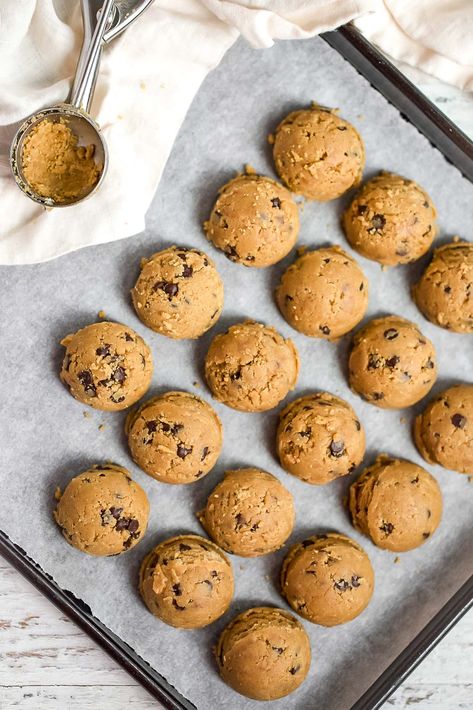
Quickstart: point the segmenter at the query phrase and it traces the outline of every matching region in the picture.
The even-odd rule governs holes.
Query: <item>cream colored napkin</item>
[[[71,0],[0,0],[0,264],[21,264],[45,261],[85,246],[117,240],[144,230],[145,214],[155,192],[175,138],[189,106],[202,81],[241,33],[256,47],[269,47],[275,39],[305,38],[336,27],[354,18],[366,36],[388,53],[460,87],[473,88],[473,12],[471,0],[415,0],[204,0],[157,0],[134,24],[105,50],[92,113],[102,127],[110,152],[110,168],[102,186],[90,199],[76,206],[45,210],[23,195],[12,180],[8,162],[8,147],[19,122],[34,111],[66,98],[81,44],[81,24],[78,3]]]

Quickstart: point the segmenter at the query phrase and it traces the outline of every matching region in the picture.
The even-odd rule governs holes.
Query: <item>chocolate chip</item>
[[[376,355],[372,353],[370,353],[368,359],[367,370],[376,369],[380,368],[381,362],[380,358]]]
[[[429,203],[428,201],[424,201],[423,204],[424,208],[429,208]]]
[[[212,570],[210,573],[211,577],[215,578],[218,577],[218,572],[216,570]]]
[[[178,610],[185,610],[185,607],[179,605],[176,600],[174,597],[172,600],[172,606]]]
[[[205,472],[201,470],[199,470],[194,476],[194,478],[199,478],[204,475]]]
[[[179,550],[182,551],[187,551],[191,550],[191,547],[189,545],[182,543],[180,543],[179,546]]]
[[[385,361],[386,365],[391,369],[395,367],[400,361],[400,357],[397,355],[395,355]]]
[[[342,456],[344,452],[345,448],[344,442],[341,440],[333,440],[330,445],[330,455],[337,458]]]
[[[181,275],[186,278],[190,278],[193,274],[193,267],[189,265],[185,265]]]
[[[360,292],[363,291],[364,287],[364,283],[362,282],[359,287],[359,290]]]
[[[444,292],[448,294],[451,293],[451,287],[449,286],[445,286],[444,288]]]
[[[175,436],[184,428],[184,425],[179,423],[176,423],[172,425],[171,429],[171,433],[174,437]]]
[[[237,514],[235,517],[236,522],[238,527],[239,527],[243,526],[247,524],[247,520],[245,518],[241,513],[237,513]]]
[[[161,281],[154,284],[153,291],[161,290],[168,296],[168,300],[171,300],[175,296],[176,296],[179,290],[178,285],[172,282]]]
[[[346,131],[347,129],[347,127],[345,126],[337,126],[337,129],[340,131]]]
[[[92,374],[89,370],[85,370],[78,373],[78,378],[84,389],[85,393],[93,397],[97,396],[96,388],[94,382]]]
[[[451,417],[451,421],[453,425],[457,428],[461,428],[462,429],[466,426],[467,422],[467,418],[464,416],[458,413],[456,413]]]
[[[181,584],[177,583],[172,586],[172,587],[173,594],[176,596],[181,596],[182,594]]]
[[[285,300],[286,304],[294,300],[295,299],[291,296],[287,294],[285,296]]]
[[[357,212],[358,216],[364,215],[367,210],[367,205],[358,205]]]
[[[136,519],[129,519],[128,525],[127,528],[130,533],[133,533],[137,531],[139,527],[139,521]]]
[[[355,420],[355,426],[358,431],[362,430],[361,429],[361,425],[359,421],[357,420]]]
[[[384,338],[389,340],[393,340],[398,337],[399,333],[397,329],[394,328],[390,328],[384,331]]]
[[[357,575],[353,575],[351,579],[351,584],[353,588],[358,588],[360,585],[360,577]]]
[[[380,214],[376,214],[372,217],[371,222],[373,226],[376,230],[382,229],[385,226],[386,222],[384,215]]]
[[[426,363],[425,367],[428,369],[433,369],[435,366],[435,364],[430,357],[429,357]]]
[[[279,656],[280,655],[284,652],[284,648],[280,647],[271,646],[272,650],[276,652]]]
[[[404,257],[405,256],[408,254],[408,250],[405,248],[400,247],[395,250],[395,254],[398,256]]]
[[[387,535],[389,535],[393,532],[394,528],[393,524],[389,523],[390,522],[386,522],[381,525],[379,529]]]
[[[113,506],[110,507],[110,512],[112,516],[116,519],[118,519],[123,511],[123,508],[117,508]]]
[[[349,590],[351,587],[350,583],[346,580],[344,579],[340,579],[337,581],[335,581],[333,585],[335,589],[336,589],[342,592]]]
[[[235,247],[230,245],[227,245],[224,251],[225,254],[228,259],[233,260],[237,259],[239,256],[237,252]]]
[[[127,332],[125,332],[124,336],[125,340],[129,342],[133,342],[134,340],[134,338]]]
[[[384,393],[382,392],[374,392],[372,395],[373,400],[378,401],[384,399]]]
[[[222,217],[222,213],[218,210],[214,210],[214,214],[219,218],[221,218]]]
[[[423,538],[426,539],[430,537],[430,532],[424,532],[423,534]]]
[[[103,346],[96,349],[96,355],[102,357],[106,357],[104,356],[110,355],[110,345],[107,344]]]
[[[300,670],[301,666],[299,665],[295,666],[294,666],[289,669],[289,673],[292,675],[294,675]]]
[[[210,452],[209,446],[208,448],[207,446],[203,448],[201,458],[201,462],[202,460],[203,462]]]
[[[237,380],[241,378],[241,369],[238,370],[230,375],[230,379],[233,381]]]
[[[309,426],[307,430],[298,432],[298,434],[302,437],[306,438],[310,438],[311,434],[311,429]]]
[[[329,327],[325,325],[321,326],[319,326],[319,330],[325,335],[329,335],[330,333],[331,332]]]
[[[415,478],[410,481],[412,485],[413,484],[417,484],[419,482],[419,478],[418,474]]]
[[[112,373],[111,377],[115,382],[120,383],[120,384],[124,382],[126,378],[126,373],[124,369],[120,366],[115,369],[116,370]]]
[[[250,529],[250,532],[256,532],[256,531],[259,527],[259,523],[255,523]]]
[[[326,263],[330,263],[331,261],[331,259],[330,258],[327,258],[323,259],[323,262]]]
[[[148,433],[152,433],[156,431],[157,430],[158,422],[155,420],[151,420],[153,421],[147,421],[145,424],[146,428],[148,429]]]
[[[308,539],[303,541],[302,540],[301,544],[303,548],[314,545],[316,543],[312,540]]]
[[[279,198],[277,197],[273,198],[272,197],[271,201],[273,208],[281,209],[281,202]]]
[[[177,455],[182,459],[184,459],[192,452],[193,448],[192,446],[188,448],[187,448],[182,444],[178,444],[177,449]]]

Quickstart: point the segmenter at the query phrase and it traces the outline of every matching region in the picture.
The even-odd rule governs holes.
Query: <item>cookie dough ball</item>
[[[397,316],[389,316],[371,321],[356,333],[349,358],[349,378],[352,389],[369,402],[381,408],[401,408],[410,406],[422,399],[430,390],[437,377],[436,355],[432,342],[422,334],[414,323]]]
[[[332,626],[345,623],[357,617],[367,606],[372,596],[374,587],[374,572],[367,554],[355,541],[341,534],[333,533],[326,535],[314,535],[293,546],[284,560],[280,580],[282,593],[292,608],[302,616],[311,622],[325,626]]]
[[[414,428],[414,437],[417,448],[427,462],[439,464],[444,467],[462,473],[473,474],[473,384],[461,384],[447,389],[427,405],[423,413],[416,418]]]
[[[205,362],[205,375],[209,386],[216,399],[237,410],[252,412],[264,411],[275,407],[296,384],[299,368],[299,360],[297,351],[291,340],[286,339],[273,328],[253,321],[232,325],[225,333],[217,335],[210,345]]]
[[[356,261],[338,247],[334,246],[303,253],[284,273],[276,292],[276,301],[284,317],[292,327],[308,336],[329,339],[337,338],[347,333],[361,321],[365,314],[368,303],[368,281]]]
[[[195,249],[173,246],[141,261],[141,272],[135,285],[131,292],[133,305],[138,316],[146,326],[159,333],[174,339],[191,339],[198,338],[216,323],[222,311],[224,296],[224,286],[214,264],[206,254]]]
[[[289,613],[280,609],[271,607],[254,607],[240,614],[232,620],[222,633],[215,650],[215,654],[220,673],[224,681],[237,692],[247,697],[258,700],[274,700],[286,696],[297,689],[305,679],[310,668],[311,654],[309,638],[301,624]]]
[[[131,453],[134,460],[147,474],[160,481],[174,484],[191,483],[206,475],[214,466],[220,453],[222,445],[222,428],[219,418],[211,406],[195,395],[185,392],[176,392],[172,391],[156,397],[146,402],[136,411],[129,414],[126,423],[126,432]]]
[[[114,322],[100,322],[89,325],[73,334],[68,335],[60,342],[66,349],[60,377],[69,389],[74,398],[99,410],[122,410],[130,406],[143,396],[150,384],[153,368],[151,351],[142,338],[129,327]]]
[[[178,535],[157,545],[143,560],[140,570],[140,591],[143,599],[151,613],[167,624],[175,627],[188,629],[204,627],[219,618],[228,608],[233,597],[234,583],[231,565],[224,553],[213,543],[197,535]]]
[[[143,489],[131,479],[129,472],[125,468],[112,464],[94,466],[70,480],[62,494],[58,491],[57,496],[59,501],[53,515],[66,540],[74,547],[91,555],[100,556],[117,555],[135,546],[146,531],[149,513],[149,502]]]
[[[206,531],[218,545],[228,552],[246,557],[254,557],[270,553],[280,548],[285,542],[291,533],[294,525],[295,513],[293,498],[290,492],[271,474],[254,468],[247,468],[226,472],[224,477],[209,496],[205,509],[197,515]]]
[[[418,307],[426,318],[440,327],[459,333],[473,333],[473,244],[465,242],[454,242],[436,249],[432,260],[425,270],[420,280],[413,288],[413,297]]]
[[[365,451],[365,432],[355,412],[346,401],[326,392],[322,392],[301,397],[290,404],[280,412],[276,439],[278,455],[282,466],[288,472],[309,483],[316,484],[325,484],[341,476],[351,473],[362,461]]]
[[[358,480],[351,485],[349,495],[349,506],[354,527],[361,532],[370,537],[373,543],[381,548],[397,552],[407,551],[419,547],[434,533],[440,522],[442,511],[442,496],[437,481],[423,468],[409,461],[391,458],[382,454],[371,467],[366,468]]]
[[[295,244],[299,229],[298,207],[287,190],[277,182],[267,177],[253,174],[245,174],[237,177],[222,187],[209,219],[204,225],[207,238],[231,260],[247,266],[264,267],[274,264],[284,258]]]
[[[346,236],[352,247],[367,258],[389,266],[415,261],[428,251],[437,233],[436,210],[428,194],[415,182],[393,174],[385,172],[365,183],[344,214],[342,222]]]
[[[354,127],[330,110],[315,105],[310,109],[299,110],[289,114],[277,128],[274,136],[273,155],[277,172],[282,180],[292,192],[304,195],[308,199],[322,201],[332,200],[360,183],[365,161],[365,153],[362,139]]]

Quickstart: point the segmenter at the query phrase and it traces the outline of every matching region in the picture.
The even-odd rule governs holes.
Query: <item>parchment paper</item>
[[[324,388],[350,401],[367,429],[367,464],[382,450],[424,464],[411,441],[411,421],[419,406],[405,412],[379,410],[350,393],[344,377],[348,336],[336,344],[310,339],[292,331],[280,315],[271,297],[276,281],[295,254],[273,268],[258,271],[233,264],[206,242],[199,224],[207,216],[218,187],[247,162],[263,173],[273,174],[266,135],[288,111],[314,100],[335,107],[363,133],[368,157],[366,177],[381,169],[397,171],[423,184],[439,209],[441,233],[437,244],[456,234],[472,239],[473,188],[370,84],[321,39],[281,43],[269,50],[256,51],[240,41],[205,82],[183,125],[147,220],[147,232],[124,241],[83,250],[44,265],[0,269],[1,346],[2,467],[0,519],[1,528],[63,586],[84,600],[98,617],[201,709],[262,707],[234,693],[219,679],[210,651],[222,628],[238,611],[256,604],[286,605],[277,592],[277,576],[285,550],[254,560],[232,557],[237,591],[230,612],[209,628],[199,631],[177,631],[152,618],[136,593],[138,567],[143,556],[156,542],[181,531],[203,532],[194,516],[226,468],[254,464],[275,473],[295,495],[298,521],[291,542],[315,531],[335,529],[351,535],[366,547],[376,570],[376,590],[369,608],[351,624],[329,630],[304,622],[312,641],[313,661],[309,677],[296,693],[271,707],[345,709],[365,690],[472,572],[471,506],[473,487],[464,476],[432,466],[444,493],[445,513],[439,531],[420,549],[402,555],[397,565],[394,555],[378,549],[353,530],[341,502],[352,476],[323,487],[312,487],[283,472],[274,455],[275,412],[245,415],[215,403],[224,425],[225,441],[222,455],[211,475],[191,486],[171,486],[155,482],[138,469],[130,459],[123,434],[124,413],[98,413],[72,400],[57,376],[63,353],[58,341],[65,334],[94,321],[102,308],[107,317],[133,326],[152,345],[156,366],[150,395],[172,388],[188,389],[210,400],[202,375],[203,358],[212,336],[247,316],[270,323],[295,340],[303,364],[295,395]],[[116,558],[94,559],[68,547],[51,518],[54,488],[96,461],[113,460],[127,466],[149,495],[152,509],[148,535],[133,551]],[[152,333],[137,320],[127,295],[138,273],[139,258],[173,243],[208,249],[224,279],[226,292],[225,312],[214,330],[196,342],[176,342]],[[440,377],[433,392],[460,380],[472,381],[473,337],[447,333],[424,320],[409,298],[409,285],[427,261],[383,272],[379,265],[358,257],[371,283],[369,316],[393,312],[415,320],[437,347]],[[305,204],[299,244],[339,243],[350,252],[339,226],[339,217],[347,198],[327,204]]]

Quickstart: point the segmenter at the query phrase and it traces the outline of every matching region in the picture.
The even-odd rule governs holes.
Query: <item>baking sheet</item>
[[[308,41],[282,43],[261,53],[240,41],[204,83],[182,128],[147,219],[146,233],[121,242],[87,249],[40,266],[0,268],[0,304],[2,379],[2,495],[0,499],[0,527],[65,588],[84,600],[94,613],[199,708],[252,708],[260,705],[233,693],[218,677],[210,651],[224,625],[240,610],[256,604],[285,605],[277,590],[277,577],[285,550],[253,561],[232,556],[237,591],[230,612],[206,630],[180,631],[166,626],[148,614],[136,590],[139,561],[156,542],[180,531],[202,532],[194,516],[226,468],[255,464],[276,474],[295,495],[297,522],[291,542],[313,532],[336,528],[363,543],[376,569],[376,590],[368,610],[350,624],[328,630],[303,622],[312,639],[313,662],[309,677],[296,693],[271,705],[276,708],[348,708],[472,573],[471,504],[473,489],[467,477],[429,466],[441,484],[445,505],[442,526],[423,548],[403,555],[398,565],[393,554],[378,549],[353,530],[340,502],[354,475],[325,487],[311,487],[284,473],[276,461],[273,444],[277,413],[245,414],[214,404],[224,424],[225,438],[223,453],[212,474],[192,486],[178,487],[157,483],[140,471],[129,458],[123,433],[125,413],[98,413],[73,401],[56,377],[63,352],[57,344],[61,336],[94,320],[101,309],[109,318],[129,324],[145,337],[154,351],[156,366],[150,396],[172,388],[188,389],[211,400],[202,377],[202,361],[212,336],[234,322],[249,316],[270,323],[295,341],[301,356],[301,374],[293,397],[324,388],[350,401],[367,429],[367,464],[381,451],[401,455],[423,464],[410,439],[410,424],[418,406],[406,412],[378,410],[349,392],[344,373],[349,336],[336,344],[308,339],[292,331],[279,314],[272,298],[273,286],[294,255],[269,270],[258,271],[231,264],[205,241],[199,223],[207,216],[218,187],[247,162],[266,174],[273,175],[266,135],[289,110],[312,101],[342,108],[342,115],[359,127],[367,147],[366,177],[383,168],[396,171],[422,183],[439,209],[440,243],[455,234],[471,240],[473,187],[346,62],[320,38]],[[152,511],[147,537],[133,550],[119,558],[91,559],[67,546],[51,519],[54,489],[92,463],[110,459],[127,466],[149,495]],[[136,319],[127,294],[138,273],[139,258],[173,243],[208,249],[224,279],[226,290],[225,312],[216,327],[197,342],[173,342],[149,331]],[[383,272],[377,264],[358,258],[371,283],[369,316],[394,312],[415,320],[437,346],[440,376],[433,392],[460,380],[472,381],[473,337],[447,333],[424,321],[409,298],[409,286],[426,262]],[[313,246],[337,242],[350,252],[339,227],[339,216],[348,197],[330,204],[305,204],[299,243]]]

